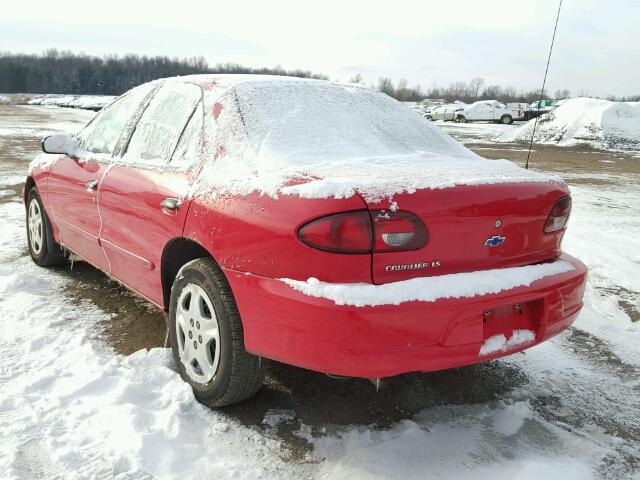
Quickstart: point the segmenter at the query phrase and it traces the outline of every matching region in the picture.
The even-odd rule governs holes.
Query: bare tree
[[[503,94],[503,90],[501,86],[497,85],[488,85],[484,90],[482,96],[483,99],[490,100],[501,98]]]
[[[460,98],[464,98],[468,96],[469,88],[464,81],[459,81],[451,84],[447,90],[447,93],[452,97]]]
[[[417,84],[412,89],[413,98],[410,99],[414,101],[418,101],[423,100],[424,96],[421,85]]]
[[[363,83],[363,78],[361,74],[359,73],[356,74],[350,78],[349,83],[354,83],[358,84]]]
[[[517,93],[515,88],[511,86],[508,86],[503,89],[501,101],[505,102],[505,103],[518,101],[518,98]]]
[[[407,79],[401,78],[402,79],[398,80],[396,91],[396,99],[400,100],[401,101],[407,101],[409,96],[408,87],[407,89],[408,83]]]
[[[570,97],[570,91],[567,89],[560,89],[555,91],[555,98],[558,99],[566,99]]]
[[[477,99],[480,93],[480,91],[485,82],[483,78],[479,77],[478,77],[471,79],[469,83],[469,88],[470,92],[473,97],[473,98]]]
[[[378,84],[377,89],[382,92],[390,96],[395,97],[395,91],[392,80],[388,77],[380,77],[378,80]]]

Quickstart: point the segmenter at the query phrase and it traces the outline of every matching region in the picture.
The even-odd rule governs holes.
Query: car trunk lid
[[[436,189],[422,189],[414,192],[395,195],[392,200],[366,201],[374,222],[378,216],[389,210],[410,213],[419,218],[426,227],[428,238],[426,245],[414,250],[402,251],[375,251],[372,256],[372,281],[379,284],[417,277],[448,274],[525,265],[544,261],[557,257],[560,253],[560,244],[564,231],[548,234],[543,233],[544,225],[549,213],[558,199],[568,194],[566,187],[554,182],[493,184]]]

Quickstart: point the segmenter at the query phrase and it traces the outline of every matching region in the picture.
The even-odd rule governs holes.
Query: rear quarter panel
[[[275,278],[289,278],[303,280],[312,277],[329,282],[371,282],[371,258],[369,254],[354,255],[329,253],[313,249],[302,243],[297,237],[297,229],[309,220],[329,214],[367,208],[361,198],[356,196],[345,199],[308,199],[282,195],[278,199],[255,193],[246,196],[220,196],[213,198],[193,198],[185,227],[185,236],[203,245],[223,268]]]

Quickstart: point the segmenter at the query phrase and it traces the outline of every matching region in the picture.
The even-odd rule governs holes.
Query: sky
[[[125,53],[178,56],[204,56],[210,64],[232,62],[255,67],[280,65],[288,69],[299,68],[325,74],[335,80],[346,81],[359,72],[367,84],[377,82],[378,77],[405,78],[410,85],[421,84],[424,89],[482,76],[487,83],[514,87],[518,90],[536,89],[541,85],[559,0],[481,0],[377,2],[373,1],[327,0],[310,2],[298,0],[243,1],[157,0],[110,0],[106,2],[80,0],[34,1],[2,3],[0,22],[0,51],[39,53],[49,47],[92,54]],[[548,92],[567,87],[574,95],[585,94],[600,96],[640,94],[640,0],[564,0],[547,83]]]

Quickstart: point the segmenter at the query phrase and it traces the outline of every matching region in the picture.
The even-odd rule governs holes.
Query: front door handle
[[[90,180],[85,183],[85,188],[87,192],[91,192],[95,191],[98,185],[98,181],[96,180]]]
[[[163,199],[160,203],[160,207],[164,210],[168,210],[174,212],[180,208],[181,204],[180,200],[175,198],[168,197]]]

